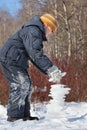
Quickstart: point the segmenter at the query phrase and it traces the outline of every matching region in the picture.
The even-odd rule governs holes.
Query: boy
[[[60,70],[54,65],[53,64],[45,54],[44,56],[43,50],[43,46],[42,42],[47,40],[47,36],[53,33],[57,29],[58,25],[56,20],[52,15],[48,14],[45,14],[40,17],[39,16],[35,16],[30,20],[26,22],[22,28],[9,38],[2,48],[0,50],[0,60],[3,71],[6,78],[9,84],[10,88],[10,92],[7,110],[7,114],[8,116],[7,120],[13,122],[11,121],[15,121],[19,119],[28,120],[37,120],[40,118],[36,117],[32,117],[30,114],[30,97],[32,90],[32,85],[31,80],[27,71],[28,65],[28,61],[30,60],[36,67],[40,69],[43,73],[48,75],[51,81],[55,82],[60,81],[61,77],[62,79],[62,74]]]

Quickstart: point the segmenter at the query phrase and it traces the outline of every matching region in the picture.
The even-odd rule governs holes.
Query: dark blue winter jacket
[[[16,66],[21,67],[25,69],[27,69],[27,64],[28,60],[31,60],[36,67],[37,65],[37,69],[38,67],[42,72],[46,73],[48,69],[49,68],[53,65],[52,63],[47,56],[43,54],[43,44],[42,42],[47,40],[45,35],[45,31],[44,26],[39,17],[38,16],[34,16],[31,20],[27,21],[22,28],[9,38],[2,48],[0,50],[0,60],[11,66]]]

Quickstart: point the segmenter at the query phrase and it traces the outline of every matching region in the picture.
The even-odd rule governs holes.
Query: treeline
[[[67,72],[67,75],[62,79],[61,83],[65,84],[66,86],[71,88],[70,94],[66,97],[66,101],[87,101],[87,14],[86,16],[87,8],[87,0],[47,0],[43,1],[37,0],[19,0],[22,4],[22,8],[19,12],[15,18],[11,17],[9,13],[4,9],[0,12],[0,47],[2,46],[9,37],[11,35],[16,31],[21,28],[22,25],[29,19],[34,15],[41,15],[44,13],[50,13],[54,15],[58,21],[59,28],[58,29],[55,34],[51,37],[49,37],[48,42],[44,43],[44,51],[61,70]],[[31,76],[33,80],[34,88],[37,86],[38,90],[33,93],[32,97],[32,101],[36,101],[41,100],[39,101],[49,100],[48,94],[50,89],[50,84],[48,80],[47,76],[45,76],[40,72],[32,65],[29,69]],[[9,90],[9,88],[4,77],[3,76],[2,72],[0,70],[0,101],[2,104],[6,104]],[[40,91],[45,87],[46,87],[46,91]]]

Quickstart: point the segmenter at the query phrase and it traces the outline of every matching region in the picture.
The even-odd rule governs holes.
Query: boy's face
[[[51,28],[47,26],[46,26],[45,30],[46,36],[48,36],[52,34],[53,33]]]

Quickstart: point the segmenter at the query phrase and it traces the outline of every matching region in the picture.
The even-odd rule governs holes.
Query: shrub
[[[62,71],[66,71],[67,73],[67,74],[61,81],[62,84],[66,85],[66,87],[70,87],[71,89],[70,93],[67,95],[66,96],[66,101],[70,102],[71,101],[77,101],[75,102],[82,101],[87,101],[87,60],[84,61],[86,62],[81,62],[81,60],[80,59],[76,59],[72,56],[70,59],[69,63],[67,65],[67,58],[57,58],[52,56],[52,60],[54,64],[58,66]],[[33,85],[34,91],[31,98],[31,101],[34,102],[40,101],[41,102],[45,101],[49,101],[51,97],[48,96],[50,89],[51,83],[48,82],[48,76],[45,75],[38,70],[35,66],[31,65],[31,66],[28,70],[31,77],[33,81]],[[4,76],[0,68],[0,103],[5,105],[6,103],[7,105],[8,100],[9,88]]]
[[[3,105],[7,104],[8,101],[9,89],[7,82],[5,78],[1,69],[0,67],[0,104],[4,104]]]

